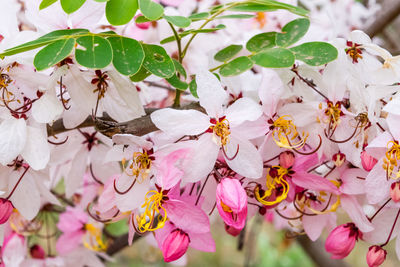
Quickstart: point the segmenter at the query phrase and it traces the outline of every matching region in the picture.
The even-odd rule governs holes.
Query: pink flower
[[[359,236],[361,236],[361,233],[355,225],[354,223],[348,223],[339,226],[334,229],[329,235],[325,243],[325,247],[326,251],[332,254],[330,258],[337,259],[341,259],[345,257],[352,251]]]
[[[238,180],[230,178],[226,178],[221,180],[217,187],[216,194],[216,201],[218,210],[220,215],[226,224],[240,230],[244,227],[246,221],[247,213],[247,197],[246,193],[241,184]]]
[[[188,248],[190,241],[188,234],[183,231],[179,229],[175,229],[166,237],[162,245],[162,250],[165,262],[169,262],[177,260],[185,254]]]
[[[2,198],[0,198],[0,224],[3,224],[7,222],[9,218],[13,211],[13,207],[14,208],[12,204],[9,200]]]
[[[295,156],[293,152],[289,151],[283,151],[279,156],[279,162],[282,167],[287,169],[293,166],[293,165],[295,161]]]
[[[36,244],[34,245],[30,248],[30,251],[32,258],[39,259],[44,259],[46,258],[46,254],[43,248],[39,245]]]
[[[398,202],[400,201],[400,182],[394,182],[396,183],[392,183],[390,189],[390,196],[393,201],[397,203]]]
[[[362,165],[365,171],[371,171],[373,167],[374,167],[378,160],[373,157],[370,155],[365,151],[364,151],[360,153],[361,161]]]
[[[387,253],[387,251],[380,247],[375,245],[376,246],[371,246],[368,251],[366,259],[367,259],[367,263],[369,267],[377,267],[381,265],[385,261]]]

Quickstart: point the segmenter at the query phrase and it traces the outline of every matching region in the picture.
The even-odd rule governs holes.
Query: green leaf
[[[146,69],[155,75],[164,78],[168,78],[172,77],[175,73],[175,67],[173,62],[163,47],[156,45],[143,44],[143,48],[145,53],[145,57],[143,65]]]
[[[138,0],[139,4],[139,8],[143,15],[147,18],[151,20],[156,20],[160,18],[163,14],[164,13],[164,9],[161,5],[150,0]]]
[[[138,82],[142,81],[147,78],[147,77],[151,75],[151,71],[150,73],[145,67],[144,69],[143,64],[136,74],[130,76],[130,79],[134,82]]]
[[[123,25],[128,23],[134,16],[135,15],[138,8],[138,0],[109,0],[106,4],[106,6],[105,10],[107,19],[110,24],[115,25]]]
[[[263,4],[247,3],[243,3],[245,4],[238,5],[228,9],[232,11],[245,12],[267,12],[279,10],[277,8],[269,6],[267,6]]]
[[[247,57],[246,56],[242,56],[237,58],[236,58],[228,63],[221,67],[219,71],[221,75],[226,77],[229,76],[235,76],[240,74],[253,67],[254,63],[254,62]]]
[[[103,68],[107,66],[111,63],[112,59],[112,49],[110,43],[105,39],[101,37],[95,36],[86,36],[77,38],[77,43],[85,49],[80,49],[76,48],[75,52],[75,56],[78,63],[83,66],[89,68],[95,69],[99,69]]]
[[[100,2],[107,2],[111,0],[95,0],[93,1]]]
[[[194,97],[198,98],[197,91],[197,84],[195,78],[193,78],[193,79],[189,84],[189,89],[191,93]]]
[[[309,11],[299,7],[288,4],[285,3],[272,0],[252,0],[250,1],[258,4],[262,4],[271,7],[275,8],[276,10],[281,9],[287,10],[294,14],[296,14],[302,16],[308,16],[306,15],[310,12]]]
[[[150,20],[145,17],[141,15],[137,17],[136,16],[135,23],[137,24],[144,23],[152,21],[153,20]]]
[[[39,6],[39,10],[45,9],[46,8],[50,6],[59,0],[42,0],[42,1]]]
[[[181,80],[176,76],[178,75],[174,75],[170,78],[168,78],[166,79],[170,85],[174,87],[179,90],[184,91],[188,88],[188,84],[185,82]]]
[[[290,50],[282,48],[274,48],[270,49],[264,50],[259,53],[256,54],[251,58],[256,64],[266,68],[285,68],[290,67],[294,64],[295,60],[295,56],[294,55]]]
[[[85,29],[69,29],[65,30],[57,30],[47,34],[35,40],[7,49],[2,53],[0,55],[1,57],[13,55],[24,52],[32,50],[46,45],[54,42],[58,40],[72,38],[76,35],[89,33],[89,31]]]
[[[56,64],[70,55],[74,47],[75,43],[75,39],[71,38],[71,39],[60,40],[53,43],[45,47],[39,51],[36,55],[34,59],[34,65],[38,71],[46,69]]]
[[[172,59],[176,70],[177,72],[185,77],[185,79],[187,78],[187,74],[184,68],[181,63],[180,64],[177,60],[173,59]]]
[[[336,59],[338,55],[338,51],[335,47],[328,43],[322,42],[310,42],[308,43],[304,43],[298,46],[289,49],[295,54],[296,59],[300,60],[311,66],[318,66],[323,65],[332,61]]]
[[[110,42],[112,47],[113,57],[112,62],[117,71],[124,75],[130,75],[134,74],[139,71],[144,59],[144,52],[140,43],[133,39],[120,36],[115,37],[110,37],[106,39]]]
[[[276,32],[265,32],[267,33],[262,33],[254,36],[248,41],[245,48],[251,52],[257,52],[261,51],[265,49],[271,48],[275,46],[276,38]]]
[[[86,1],[87,0],[60,0],[62,8],[67,14],[70,14],[78,10]]]
[[[295,43],[301,39],[307,32],[309,28],[310,24],[309,20],[305,18],[301,18],[294,20],[285,25],[282,29],[282,33],[277,33],[276,39],[276,43],[278,46],[285,47],[289,46]]]
[[[243,47],[242,45],[234,45],[234,44],[226,47],[215,54],[214,59],[221,62],[224,62],[234,57],[234,56],[240,52]]]
[[[225,15],[217,17],[216,19],[245,19],[254,18],[255,16],[256,15],[246,14],[232,14],[230,15]]]
[[[210,13],[208,12],[199,12],[201,13],[196,13],[189,16],[188,18],[193,21],[197,21],[207,19],[210,15]]]
[[[191,25],[191,20],[185,17],[181,16],[164,16],[164,20],[165,19],[172,24],[181,28],[185,28]]]

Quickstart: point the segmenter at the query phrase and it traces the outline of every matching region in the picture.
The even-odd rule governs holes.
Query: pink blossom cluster
[[[350,254],[358,241],[372,245],[365,253],[368,266],[379,266],[385,261],[387,244],[394,238],[397,255],[400,259],[400,218],[400,111],[399,106],[400,58],[377,45],[361,30],[349,31],[364,20],[359,4],[347,1],[333,1],[331,8],[342,3],[355,14],[351,22],[342,21],[337,30],[347,33],[346,38],[329,39],[338,50],[338,59],[319,68],[297,63],[289,69],[269,69],[255,67],[237,77],[218,77],[208,70],[218,64],[211,58],[218,49],[229,43],[246,40],[255,33],[278,29],[296,16],[283,11],[260,13],[254,18],[238,22],[228,21],[226,30],[200,37],[193,43],[183,64],[190,74],[196,75],[197,97],[184,93],[182,97],[183,108],[170,108],[174,94],[163,79],[152,76],[144,82],[134,83],[111,67],[100,70],[91,70],[80,67],[70,56],[48,71],[37,72],[32,65],[33,53],[29,52],[0,61],[0,208],[1,266],[103,266],[102,260],[109,260],[108,251],[115,241],[104,233],[106,225],[121,221],[127,222],[129,243],[139,236],[147,235],[160,250],[166,262],[184,261],[189,248],[212,253],[217,249],[211,231],[212,222],[218,220],[224,223],[226,232],[236,237],[254,216],[263,216],[278,229],[284,229],[296,235],[305,234],[315,242],[324,230],[329,234],[324,246],[334,259],[341,259]],[[136,24],[132,22],[124,27],[113,27],[104,20],[104,5],[88,0],[81,9],[70,15],[65,14],[58,3],[38,12],[39,1],[18,1],[8,0],[4,3],[11,14],[0,18],[1,50],[32,39],[53,30],[71,28],[87,28],[95,32],[110,28],[123,35],[154,43],[170,35],[166,22]],[[188,15],[194,10],[204,10],[213,4],[209,1],[162,1],[168,13]],[[117,124],[137,119],[137,128],[150,124],[152,128],[150,132],[133,134],[126,129],[113,132],[87,125],[94,119],[97,124],[107,120],[110,128]],[[46,240],[54,239],[54,250],[27,241],[33,235],[44,236]],[[342,210],[348,222],[338,226],[336,214]],[[321,27],[306,38],[313,39],[330,28]],[[167,44],[166,49],[171,54],[177,51],[174,44]],[[318,8],[310,17],[321,16]],[[43,232],[53,224],[53,233]]]

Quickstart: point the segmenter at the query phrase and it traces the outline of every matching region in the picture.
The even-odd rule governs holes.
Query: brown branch
[[[383,31],[386,27],[388,25],[400,14],[400,1],[398,0],[385,0],[381,5],[381,11],[377,12],[375,20],[373,21],[368,25],[364,28],[364,32],[370,36],[371,37],[373,37]]]
[[[348,263],[347,265],[343,260],[335,260],[330,258],[329,254],[325,251],[324,246],[320,239],[314,242],[309,239],[306,235],[301,235],[296,239],[299,244],[301,245],[304,250],[310,257],[314,262],[316,266],[327,267],[348,267]]]
[[[106,116],[101,117],[94,120],[89,116],[85,121],[75,128],[71,129],[67,129],[63,124],[62,119],[55,121],[52,126],[47,125],[47,131],[49,136],[53,136],[61,133],[80,128],[89,127],[95,127],[98,131],[107,136],[111,138],[115,134],[131,134],[139,136],[142,136],[151,132],[157,131],[158,129],[153,123],[150,118],[150,114],[158,109],[144,109],[147,115],[127,122],[119,123]],[[204,112],[203,108],[197,103],[192,103],[177,109],[193,109],[198,110]]]
[[[122,250],[129,245],[128,242],[128,233],[127,233],[116,238],[113,242],[107,249],[106,253],[110,256],[111,256],[117,253]],[[136,234],[133,239],[133,243],[139,240],[142,236]]]

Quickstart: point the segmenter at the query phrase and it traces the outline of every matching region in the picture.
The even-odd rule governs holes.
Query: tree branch
[[[119,123],[113,120],[107,116],[99,117],[94,120],[91,116],[88,116],[85,121],[75,128],[71,129],[67,129],[63,124],[62,119],[55,121],[52,126],[47,125],[48,136],[53,136],[65,132],[76,129],[87,127],[95,127],[98,131],[107,136],[111,138],[115,134],[131,134],[139,136],[142,136],[151,132],[157,131],[158,129],[151,120],[150,114],[159,109],[144,109],[147,115],[127,122]],[[197,111],[205,112],[203,108],[196,102],[194,102],[184,106],[176,109],[186,110],[189,109],[199,110]]]
[[[376,19],[369,24],[365,29],[364,27],[364,32],[370,36],[371,37],[373,37],[383,31],[389,23],[390,24],[400,13],[400,1],[396,0],[385,0],[381,5],[382,7],[380,11],[376,13]]]

